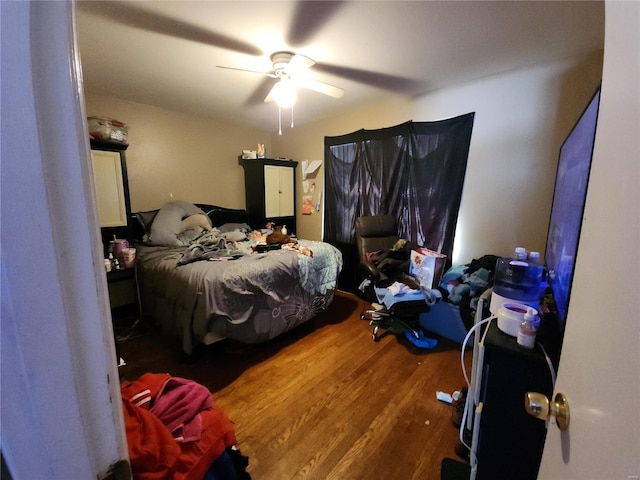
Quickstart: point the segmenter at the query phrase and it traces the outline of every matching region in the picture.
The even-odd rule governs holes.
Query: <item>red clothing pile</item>
[[[134,382],[122,382],[121,389],[127,439],[132,470],[135,479],[148,480],[172,479],[177,480],[201,480],[213,462],[229,447],[236,444],[234,426],[223,411],[214,405],[209,389],[193,381],[164,374],[147,373]]]

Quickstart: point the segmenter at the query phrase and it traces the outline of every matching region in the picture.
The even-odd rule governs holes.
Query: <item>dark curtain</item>
[[[376,130],[363,130],[336,137],[325,137],[325,195],[324,240],[335,245],[344,253],[346,274],[357,263],[354,226],[356,217],[365,215],[392,214],[397,220],[400,237],[446,255],[450,266],[455,230],[461,198],[474,118],[474,112],[454,118],[433,122],[408,122],[392,127]]]

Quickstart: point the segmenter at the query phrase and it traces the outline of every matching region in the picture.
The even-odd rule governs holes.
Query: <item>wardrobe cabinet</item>
[[[295,170],[297,166],[297,162],[289,160],[265,159],[241,159],[241,164],[244,169],[245,179],[246,207],[250,226],[257,229],[262,228],[270,221],[279,226],[286,225],[289,233],[295,233],[296,229],[295,210]]]
[[[96,201],[102,240],[104,258],[108,256],[109,243],[114,237],[128,240],[131,245],[134,238],[131,221],[131,213],[125,151],[129,145],[91,140],[91,159]],[[129,268],[122,270],[113,270],[107,273],[107,279],[113,319],[138,315],[137,292],[137,286],[134,269]]]

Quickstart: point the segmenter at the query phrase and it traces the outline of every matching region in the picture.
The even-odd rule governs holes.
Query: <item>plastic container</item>
[[[512,302],[506,302],[501,305],[496,315],[498,328],[503,332],[513,337],[517,337],[522,323],[527,312],[530,307],[524,304]]]
[[[518,258],[501,258],[497,260],[495,273],[494,292],[498,295],[519,302],[538,302],[540,295],[540,287],[543,276],[543,266],[538,261],[531,261],[526,259]]]
[[[130,248],[129,242],[125,239],[119,239],[114,236],[113,240],[109,244],[109,248],[108,252],[113,254],[113,255],[122,265],[125,262],[124,253],[125,250]]]
[[[540,263],[539,252],[531,252],[528,256],[525,247],[516,247],[513,258],[499,258],[496,263],[493,292],[491,297],[490,310],[492,314],[496,315],[503,304],[507,302],[516,302],[539,309],[539,300],[544,290],[543,286],[543,267]]]
[[[127,143],[128,133],[128,128],[126,124],[117,120],[98,116],[91,116],[87,120],[90,138],[103,141],[125,144]]]

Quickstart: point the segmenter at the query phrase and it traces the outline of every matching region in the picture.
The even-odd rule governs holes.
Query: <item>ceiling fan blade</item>
[[[262,75],[273,78],[277,78],[277,76],[272,72],[268,72],[256,71],[252,70],[233,67],[217,65],[216,67],[219,68],[239,71],[251,73]]]
[[[274,83],[273,80],[267,77],[263,77],[259,82],[258,86],[253,90],[243,105],[250,107],[254,107],[258,106],[263,105],[266,96],[268,96],[273,87]]]
[[[353,68],[330,65],[322,63],[315,66],[314,70],[330,74],[378,88],[391,91],[408,94],[413,94],[422,93],[425,87],[423,82],[409,78]]]
[[[112,2],[90,1],[88,2],[78,2],[78,8],[88,13],[112,20],[118,23],[132,27],[204,44],[254,56],[264,55],[262,51],[254,45],[225,35],[216,33],[201,27],[155,12],[138,7],[129,2]]]
[[[266,103],[275,101],[275,95],[276,87],[277,83],[273,85],[266,97],[264,98],[264,102]]]
[[[293,46],[298,46],[306,43],[336,14],[338,10],[344,6],[347,2],[341,0],[325,1],[300,0],[296,2],[296,6],[290,29],[287,36],[287,43]]]
[[[344,90],[338,87],[333,86],[329,84],[307,78],[296,78],[295,82],[298,86],[318,92],[322,94],[330,96],[334,98],[341,98],[344,94]]]

